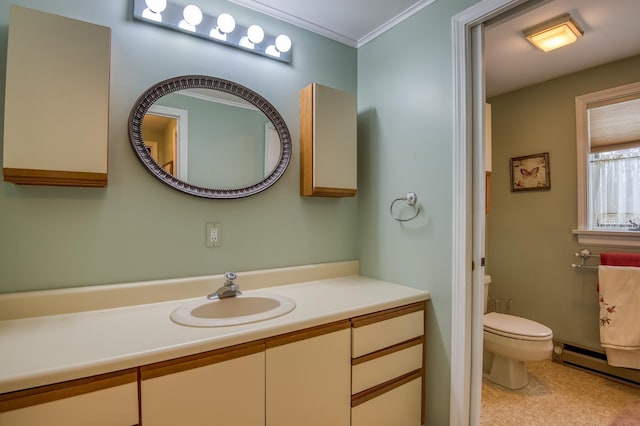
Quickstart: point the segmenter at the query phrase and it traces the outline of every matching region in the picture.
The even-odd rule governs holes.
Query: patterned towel
[[[640,350],[640,268],[634,267],[608,266],[601,266],[598,268],[600,293],[600,335],[602,347],[628,350]]]

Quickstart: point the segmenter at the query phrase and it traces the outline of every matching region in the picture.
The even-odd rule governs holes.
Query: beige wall
[[[570,265],[578,260],[572,255],[581,248],[571,230],[577,228],[575,106],[574,101],[576,96],[633,82],[640,80],[640,56],[636,56],[488,99],[492,106],[493,147],[493,170],[491,178],[490,213],[487,217],[487,271],[492,277],[490,296],[501,300],[503,309],[511,298],[511,313],[536,320],[552,328],[555,337],[599,349],[598,307],[596,289],[597,275],[596,270],[574,270]],[[509,158],[549,151],[550,158],[551,190],[544,191],[510,193]],[[624,249],[588,246],[594,254],[604,251],[624,251]],[[597,259],[591,259],[590,263],[597,265]]]

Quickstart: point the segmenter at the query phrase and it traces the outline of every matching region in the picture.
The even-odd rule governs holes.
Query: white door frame
[[[484,199],[484,180],[478,182],[480,174],[477,169],[479,164],[484,164],[483,151],[483,108],[473,108],[474,94],[484,93],[482,85],[484,80],[481,52],[476,51],[482,48],[482,31],[472,29],[528,0],[483,0],[452,18],[454,98],[453,158],[452,301],[451,380],[450,387],[450,426],[478,425],[480,420],[481,383],[484,282],[484,268],[480,266],[483,251],[484,229],[477,229],[483,222],[484,208],[480,208],[478,200]],[[471,263],[479,266],[472,272]]]
[[[177,158],[176,165],[176,176],[179,180],[188,181],[188,110],[153,104],[146,113],[177,119],[177,147],[176,154]]]

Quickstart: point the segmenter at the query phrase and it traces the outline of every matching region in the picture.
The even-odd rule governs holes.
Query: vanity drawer
[[[352,318],[352,358],[356,358],[424,335],[425,323],[424,313],[425,309],[425,302],[417,303],[358,317]]]
[[[422,368],[423,362],[423,338],[419,337],[397,348],[392,348],[392,351],[384,351],[378,352],[352,360],[352,394],[355,394],[401,376],[405,374]]]
[[[351,426],[385,426],[389,425],[420,426],[423,420],[421,415],[422,399],[422,383],[421,376],[415,373],[373,392],[366,391],[352,399],[352,409]]]

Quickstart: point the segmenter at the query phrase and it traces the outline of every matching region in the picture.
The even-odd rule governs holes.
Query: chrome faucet
[[[208,295],[207,298],[211,300],[216,299],[221,299],[225,298],[234,297],[242,294],[238,285],[234,281],[237,277],[235,273],[231,272],[227,272],[225,275],[225,281],[224,285],[216,290],[215,292]]]

